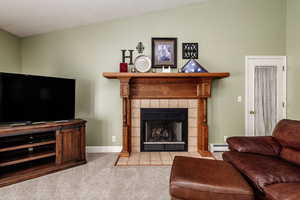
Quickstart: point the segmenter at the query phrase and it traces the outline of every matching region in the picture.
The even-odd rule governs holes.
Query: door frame
[[[287,103],[287,96],[286,92],[287,88],[287,56],[246,56],[245,59],[245,135],[248,136],[253,136],[253,134],[248,132],[249,121],[248,120],[248,114],[250,111],[248,105],[248,70],[250,63],[250,61],[255,60],[269,60],[267,59],[274,60],[279,60],[283,62],[283,80],[282,78],[283,84],[283,95],[282,93],[283,99],[283,118],[286,118]]]

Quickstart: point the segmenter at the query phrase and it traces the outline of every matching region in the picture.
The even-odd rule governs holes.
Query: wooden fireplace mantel
[[[123,147],[120,156],[128,157],[131,152],[131,99],[198,99],[198,151],[201,155],[206,156],[210,154],[208,151],[208,136],[207,113],[207,100],[211,95],[212,80],[229,77],[230,73],[224,72],[226,73],[129,73],[103,72],[103,77],[110,79],[120,79],[120,94],[123,100]]]
[[[113,79],[130,78],[213,78],[211,79],[223,78],[228,77],[230,74],[226,72],[224,73],[128,73],[110,72],[105,72],[104,71],[103,76],[109,79]]]

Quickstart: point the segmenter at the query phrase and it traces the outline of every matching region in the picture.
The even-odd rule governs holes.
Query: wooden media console
[[[82,120],[72,120],[64,122],[52,122],[35,125],[30,125],[10,127],[0,127],[0,187],[26,180],[75,166],[86,163],[85,142],[85,125],[86,121]]]

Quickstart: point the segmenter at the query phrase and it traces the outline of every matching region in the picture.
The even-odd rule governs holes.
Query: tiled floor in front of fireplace
[[[163,165],[168,166],[172,165],[173,160],[175,156],[184,156],[200,158],[211,159],[216,159],[213,157],[202,157],[199,153],[195,152],[134,152],[130,154],[130,157],[121,157],[117,160],[116,166],[165,166]]]

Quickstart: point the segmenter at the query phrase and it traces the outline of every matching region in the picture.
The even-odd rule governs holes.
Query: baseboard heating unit
[[[211,144],[209,145],[210,149],[210,152],[224,152],[229,150],[228,148],[228,144]]]

